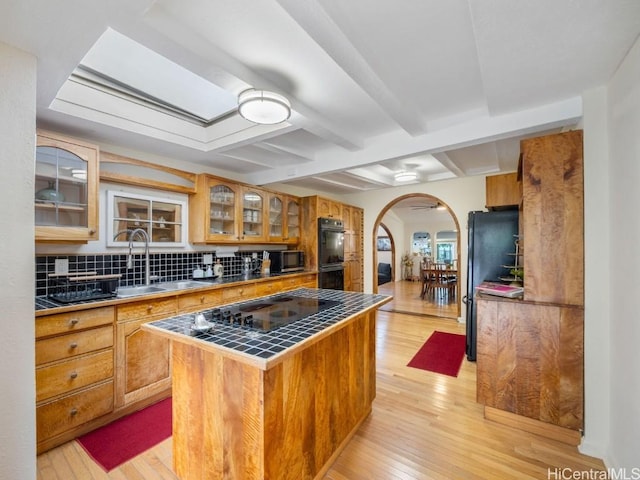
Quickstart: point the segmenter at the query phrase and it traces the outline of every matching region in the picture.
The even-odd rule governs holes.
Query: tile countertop
[[[219,348],[237,358],[264,360],[268,360],[304,342],[313,336],[348,318],[370,309],[378,307],[391,300],[391,296],[323,289],[302,288],[285,292],[289,295],[340,302],[334,306],[268,332],[257,331],[234,325],[213,323],[210,331],[205,333],[192,331],[190,327],[197,313],[204,313],[206,318],[210,309],[151,322],[145,325],[165,333],[173,339],[194,341],[203,346]],[[244,303],[255,302],[256,298],[245,301],[218,307],[223,310]],[[257,362],[261,367],[266,367],[266,363]],[[267,299],[276,295],[270,295],[261,299]]]
[[[248,277],[244,275],[238,275],[214,279],[200,278],[193,279],[189,278],[183,280],[194,280],[203,284],[201,288],[234,284],[241,284],[248,281],[256,281],[303,275],[317,273],[317,270],[304,271],[282,274],[277,273],[268,275],[255,274]],[[126,297],[126,299],[115,296],[111,298],[79,301],[66,304],[62,304],[54,301],[45,296],[35,296],[35,311],[40,312],[52,309],[60,309],[63,311],[81,305],[102,304],[106,302],[113,303],[117,301],[130,300],[139,300],[145,297],[143,295]],[[171,289],[161,293],[167,294],[171,293]],[[163,283],[154,283],[151,285],[160,285]],[[167,282],[171,284],[174,280]]]

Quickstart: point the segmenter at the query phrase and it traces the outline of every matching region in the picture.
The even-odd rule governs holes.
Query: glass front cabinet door
[[[238,234],[237,214],[238,194],[238,188],[234,185],[214,181],[209,186],[209,226],[207,234],[208,240],[215,240],[226,241],[237,240]]]
[[[286,224],[285,241],[290,244],[297,244],[300,238],[300,203],[298,199],[287,197],[286,202],[287,209],[286,212]]]
[[[98,239],[98,204],[97,200],[98,182],[98,160],[99,150],[96,146],[39,130],[36,141],[35,184],[35,241],[64,242],[85,242]]]
[[[255,189],[244,187],[242,195],[242,232],[239,240],[250,243],[258,241],[266,241],[265,228],[265,217],[264,213],[265,199],[265,192]]]

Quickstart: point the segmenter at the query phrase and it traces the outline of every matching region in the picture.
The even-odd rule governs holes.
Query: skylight
[[[85,56],[72,76],[71,80],[84,82],[96,88],[104,88],[123,96],[127,96],[129,100],[141,102],[152,108],[162,109],[204,124],[209,124],[215,120],[235,110],[237,106],[237,98],[223,89],[146,47],[109,28]]]

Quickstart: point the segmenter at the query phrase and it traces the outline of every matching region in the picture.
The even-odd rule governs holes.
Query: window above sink
[[[140,228],[146,231],[150,239],[149,246],[172,246],[181,247],[187,245],[187,227],[188,211],[187,202],[169,198],[162,198],[126,192],[109,190],[107,194],[107,246],[117,246],[126,247],[128,243],[127,237],[123,235],[114,240],[114,237],[118,232]]]

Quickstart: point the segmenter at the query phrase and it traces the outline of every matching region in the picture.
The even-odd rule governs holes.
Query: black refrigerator
[[[467,287],[466,294],[463,299],[467,306],[466,313],[466,355],[468,360],[476,361],[476,306],[474,300],[475,287],[484,281],[500,281],[499,277],[509,276],[509,271],[502,265],[512,265],[514,261],[513,253],[515,252],[515,242],[518,231],[518,210],[503,210],[490,212],[476,211],[469,212],[468,219],[468,246]]]

